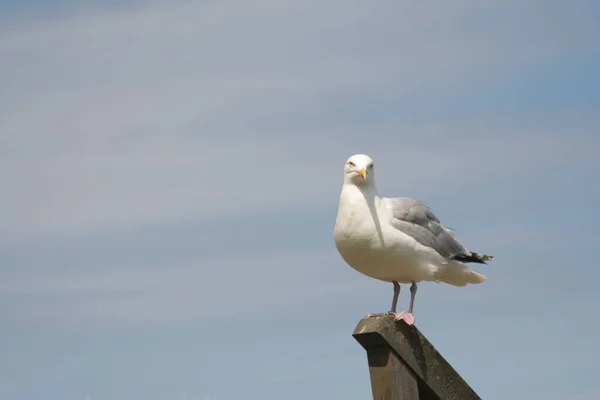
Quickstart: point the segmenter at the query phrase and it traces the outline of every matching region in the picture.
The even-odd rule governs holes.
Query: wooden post
[[[392,315],[363,318],[356,326],[353,336],[366,350],[369,367],[372,391],[374,400],[481,400],[480,398],[421,333],[415,326],[409,326],[403,321],[395,321]]]

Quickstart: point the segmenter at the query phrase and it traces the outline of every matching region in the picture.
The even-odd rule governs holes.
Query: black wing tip
[[[474,263],[487,264],[486,260],[487,261],[493,260],[496,258],[493,256],[472,252],[470,255],[464,254],[457,255],[451,258],[457,261],[464,262],[470,262]]]

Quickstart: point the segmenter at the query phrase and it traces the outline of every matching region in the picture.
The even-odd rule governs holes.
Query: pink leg
[[[414,316],[412,312],[414,304],[414,300],[417,289],[417,285],[413,281],[410,289],[411,293],[411,298],[409,310],[408,312],[403,312],[397,313],[396,310],[397,301],[399,296],[400,291],[400,287],[397,282],[393,282],[394,286],[394,294],[391,311],[385,313],[369,314],[366,318],[379,316],[390,315],[394,315],[396,321],[404,321],[408,326],[413,325],[415,320]]]
[[[396,321],[403,320],[409,325],[413,325],[415,320],[413,313],[414,302],[417,290],[417,285],[414,280],[410,288],[411,295],[409,308],[409,312],[394,313]]]

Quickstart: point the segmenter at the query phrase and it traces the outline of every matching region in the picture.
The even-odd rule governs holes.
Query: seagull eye
[[[348,164],[350,167],[355,167],[356,166],[355,163],[354,163],[351,161],[349,161]]]
[[[369,167],[369,169],[372,169],[374,165],[372,164],[370,164]]]

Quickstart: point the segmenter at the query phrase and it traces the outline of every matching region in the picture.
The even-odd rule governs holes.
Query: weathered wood
[[[411,371],[397,356],[388,346],[378,346],[373,348],[367,354],[371,379],[371,385],[374,399],[381,400],[393,400],[397,399],[406,400],[412,400],[418,397],[418,384],[416,376]]]
[[[373,398],[379,400],[480,400],[480,398],[422,334],[415,326],[409,326],[402,321],[396,322],[392,316],[381,316],[361,319],[356,327],[353,336],[367,351]]]

